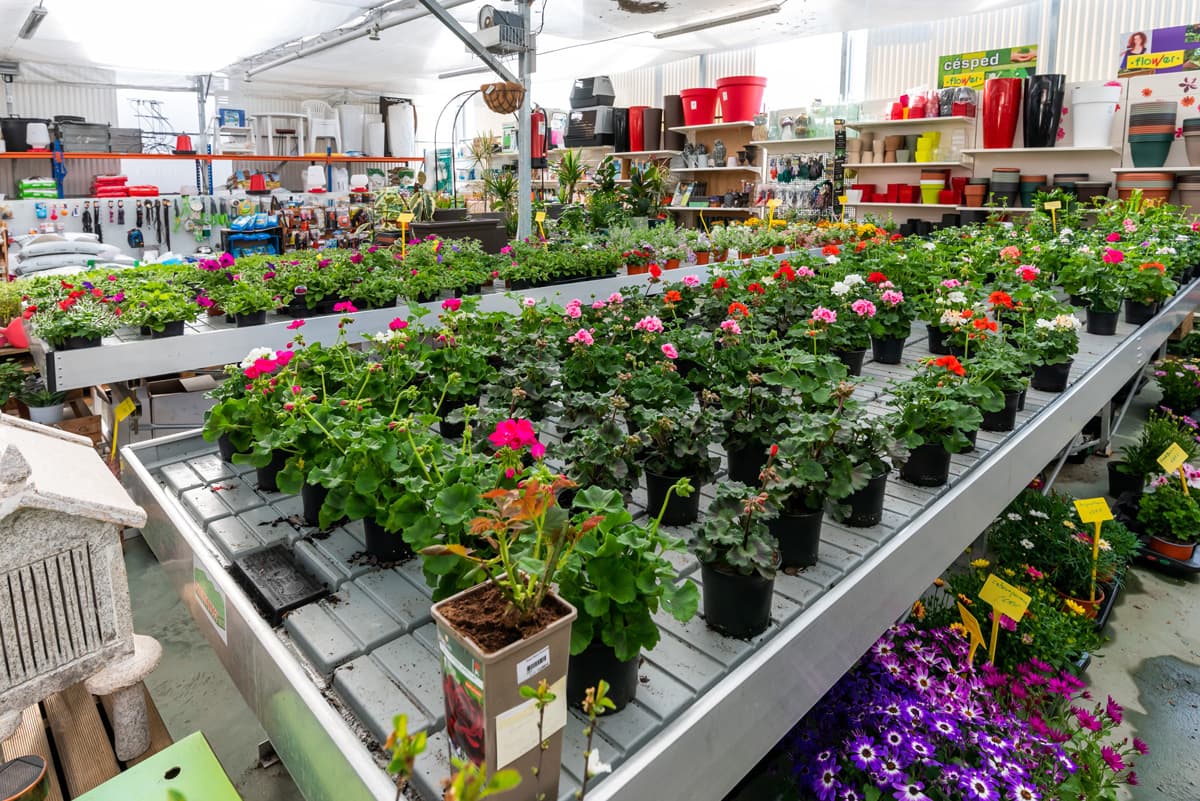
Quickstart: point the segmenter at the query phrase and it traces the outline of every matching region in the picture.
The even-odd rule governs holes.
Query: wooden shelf
[[[848,122],[846,128],[858,131],[867,130],[875,130],[885,128],[900,128],[924,126],[952,125],[965,126],[975,126],[976,118],[957,116],[949,117],[932,117],[912,119],[866,121]]]
[[[344,163],[395,163],[424,162],[424,157],[357,157],[337,155],[269,156],[258,154],[227,153],[223,154],[194,154],[188,155],[149,153],[108,153],[64,152],[63,157],[67,160],[143,160],[186,161],[250,161],[273,162],[321,162]],[[54,154],[47,151],[27,151],[23,152],[0,153],[0,160],[50,160]]]
[[[700,212],[713,213],[740,214],[750,214],[755,212],[756,210],[752,208],[730,207],[703,207],[681,206],[667,206],[666,209],[672,211]]]
[[[670,150],[657,150],[653,151],[644,151],[624,152],[612,153],[613,157],[617,159],[633,159],[644,158],[648,159],[663,158],[668,158],[680,155],[680,151]]]
[[[696,168],[675,168],[672,172],[679,173],[745,173],[757,175],[761,173],[761,168],[748,166],[746,167],[739,166],[737,167],[718,167]]]
[[[725,122],[702,125],[670,127],[669,131],[683,134],[711,131],[730,130],[734,129],[753,128],[755,124],[751,121],[743,122]]]
[[[1004,207],[982,206],[971,207],[967,206],[957,206],[958,211],[977,211],[1007,213],[1031,213],[1037,210],[1031,207]]]
[[[818,138],[805,138],[770,140],[755,140],[748,143],[750,145],[763,148],[769,152],[777,147],[782,151],[797,150],[804,152],[805,147],[812,148],[818,147],[832,149],[835,141],[834,137],[822,137]]]
[[[872,163],[847,163],[843,165],[845,169],[895,168],[902,169],[929,168],[965,168],[970,169],[972,165],[962,162],[924,162],[886,163],[870,162]]]
[[[959,208],[953,204],[900,203],[874,202],[867,202],[865,203],[847,203],[846,206],[851,207],[878,208],[917,208],[950,210]]]
[[[981,155],[990,155],[1019,154],[1023,155],[1088,154],[1105,153],[1115,155],[1120,155],[1120,148],[1108,146],[1102,147],[1082,147],[1066,146],[1064,147],[1038,148],[965,149],[961,151],[966,155],[976,156]]]

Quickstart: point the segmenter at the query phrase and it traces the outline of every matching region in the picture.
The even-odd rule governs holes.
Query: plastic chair
[[[339,113],[327,103],[320,100],[306,100],[301,103],[301,110],[307,116],[309,147],[308,152],[313,153],[317,152],[317,140],[324,138],[331,139],[333,152],[341,152],[341,133]]]

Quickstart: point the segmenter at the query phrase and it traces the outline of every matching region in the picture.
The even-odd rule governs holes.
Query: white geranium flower
[[[599,749],[594,749],[586,753],[585,766],[585,771],[588,779],[593,778],[599,774],[610,773],[612,770],[612,765],[600,761]]]
[[[840,261],[839,257],[835,255],[830,255],[826,257],[826,262],[831,265],[839,263]]]
[[[1054,326],[1061,330],[1078,330],[1080,327],[1080,321],[1073,315],[1062,314],[1054,317]]]
[[[936,249],[936,244],[932,242],[927,242],[924,246],[925,249],[931,251]]]
[[[965,304],[967,301],[967,297],[964,292],[955,290],[949,293],[947,297],[948,302],[955,304]]]
[[[841,297],[847,295],[851,290],[851,286],[843,281],[838,281],[833,284],[830,291],[834,296]]]
[[[247,369],[253,366],[256,361],[260,359],[268,359],[274,356],[275,352],[271,348],[265,347],[259,347],[251,350],[241,362],[239,366],[243,369]]]

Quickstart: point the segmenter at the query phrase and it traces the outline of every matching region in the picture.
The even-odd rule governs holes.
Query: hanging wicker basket
[[[520,83],[508,82],[484,84],[480,89],[485,102],[489,109],[498,114],[508,114],[516,112],[520,107],[524,97],[524,88]]]

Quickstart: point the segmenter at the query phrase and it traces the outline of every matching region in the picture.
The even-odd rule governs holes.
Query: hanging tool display
[[[140,229],[144,223],[144,213],[142,204],[140,200],[135,201],[135,226]]]
[[[171,232],[171,222],[170,218],[171,210],[171,201],[163,199],[162,204],[163,225],[162,228],[165,239],[165,242],[168,252],[171,248],[170,234]]]
[[[111,199],[107,201],[108,209],[108,220],[110,224],[115,223],[115,202]]]
[[[81,221],[83,232],[89,234],[94,232],[92,215],[89,204],[86,201],[83,205],[84,207]]]
[[[104,240],[101,217],[101,205],[99,201],[93,201],[93,213],[95,229],[95,233],[99,242],[103,244]]]
[[[117,219],[118,225],[125,225],[125,211],[123,201],[118,200],[117,205],[118,209],[117,213],[119,217]]]

